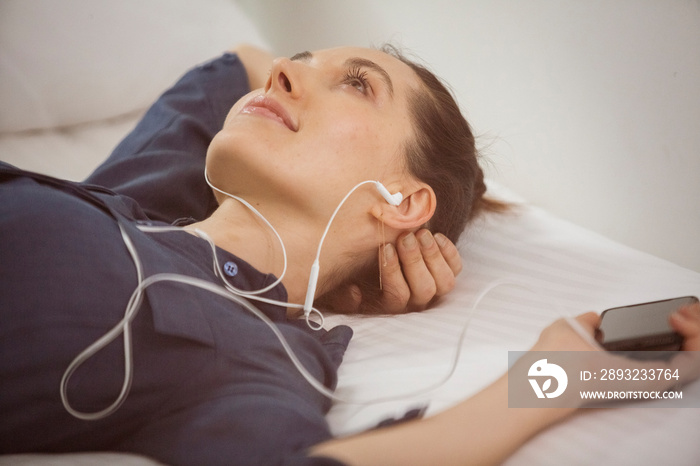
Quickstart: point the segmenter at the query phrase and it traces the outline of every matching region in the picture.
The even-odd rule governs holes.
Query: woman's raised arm
[[[275,58],[272,54],[265,50],[248,44],[240,44],[229,51],[237,55],[245,67],[251,89],[263,88],[270,74],[273,59]]]

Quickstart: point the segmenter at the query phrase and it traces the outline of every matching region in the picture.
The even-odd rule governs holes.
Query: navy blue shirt
[[[302,378],[269,328],[243,307],[204,290],[179,283],[158,283],[146,289],[144,301],[131,324],[134,371],[131,391],[119,411],[97,422],[75,419],[64,409],[59,396],[60,380],[72,359],[121,320],[137,281],[135,265],[119,231],[120,224],[131,239],[142,263],[144,278],[160,272],[177,273],[221,284],[213,269],[210,244],[186,232],[146,233],[138,229],[139,224],[168,224],[182,217],[205,218],[216,205],[202,177],[207,143],[220,127],[226,112],[247,86],[242,66],[235,56],[227,55],[190,72],[158,101],[135,130],[85,183],[72,183],[24,173],[0,163],[0,316],[0,452],[111,450],[137,452],[170,464],[338,464],[334,460],[306,457],[307,448],[331,437],[324,415],[331,404]],[[337,369],[352,333],[346,326],[315,333],[305,323],[287,319],[284,308],[256,303],[257,307],[276,323],[306,368],[329,387],[335,387]],[[120,336],[76,370],[67,388],[72,407],[81,411],[99,411],[116,400],[124,377],[124,345]],[[241,289],[259,289],[275,280],[226,251],[216,249],[220,265],[237,272],[228,281]],[[280,284],[265,296],[285,302],[286,292]]]

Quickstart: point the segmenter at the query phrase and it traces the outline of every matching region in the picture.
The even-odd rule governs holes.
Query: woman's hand
[[[578,366],[577,371],[583,369],[590,372],[595,372],[601,368],[615,369],[632,373],[644,373],[661,369],[671,374],[678,374],[673,378],[626,379],[616,380],[613,387],[609,381],[569,379],[570,385],[567,391],[575,394],[582,390],[591,391],[614,390],[620,392],[634,391],[661,392],[696,379],[700,376],[700,303],[681,308],[671,315],[669,322],[672,328],[683,336],[684,340],[682,350],[669,359],[635,359],[619,353],[605,351],[592,340],[583,337],[564,319],[558,320],[543,331],[531,351],[545,351],[554,352],[558,351],[577,352],[568,356]],[[592,337],[600,322],[600,318],[596,313],[590,312],[579,316],[575,319],[580,329]],[[578,400],[562,397],[563,401],[571,405],[584,404],[585,400]]]
[[[545,329],[541,334],[538,341],[532,349],[536,351],[582,351],[599,349],[583,339],[564,319],[560,319]],[[695,304],[683,307],[671,315],[669,323],[674,330],[683,336],[684,340],[682,351],[700,351],[700,302]],[[580,315],[575,319],[584,331],[593,337],[596,329],[600,324],[600,316],[594,312]]]
[[[378,302],[365,303],[360,287],[353,284],[335,290],[331,296],[327,296],[324,304],[333,309],[338,309],[345,313],[396,314],[423,310],[436,300],[454,289],[456,277],[462,269],[462,261],[456,246],[442,234],[433,234],[424,228],[414,233],[404,233],[398,239],[396,244],[385,244],[380,250],[381,293]]]
[[[398,238],[396,245],[388,244],[384,246],[382,251],[384,261],[381,265],[382,283],[382,307],[388,313],[398,313],[420,311],[425,309],[438,298],[445,295],[454,289],[456,276],[462,271],[462,261],[456,246],[446,237],[439,233],[434,235],[424,228],[415,233],[404,234]]]

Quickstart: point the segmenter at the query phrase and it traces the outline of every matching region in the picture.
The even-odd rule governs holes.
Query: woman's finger
[[[444,259],[452,271],[455,277],[461,272],[463,267],[462,263],[462,259],[456,246],[454,243],[441,233],[435,233],[434,238]]]
[[[415,235],[418,240],[423,260],[432,277],[435,287],[435,291],[434,296],[430,296],[428,301],[437,296],[442,296],[453,290],[455,285],[455,264],[450,265],[442,250],[430,231],[426,230],[420,230]],[[445,244],[445,250],[448,254],[452,253],[450,246]],[[458,263],[461,268],[461,259]],[[450,258],[454,262],[453,257]],[[456,252],[456,247],[453,251]]]
[[[397,242],[397,249],[404,277],[410,291],[408,302],[408,311],[416,311],[425,309],[430,301],[435,297],[437,289],[435,281],[424,259],[418,239],[414,233],[409,233],[401,237]]]
[[[687,351],[700,351],[700,304],[695,304],[690,306],[686,306],[671,315],[670,320],[670,326],[684,337],[683,349]]]
[[[411,294],[411,291],[402,271],[402,267],[394,245],[389,243],[382,246],[380,261],[380,268],[382,292],[381,305],[384,312],[389,313],[400,313],[406,311]]]
[[[589,332],[593,335],[593,332],[600,326],[601,316],[597,313],[593,311],[588,312],[583,314],[578,315],[575,319],[581,325]]]

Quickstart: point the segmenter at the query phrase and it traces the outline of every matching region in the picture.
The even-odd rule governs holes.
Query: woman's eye
[[[363,94],[367,94],[369,87],[367,79],[367,72],[362,70],[358,68],[354,68],[348,71],[344,79],[345,84],[355,88],[358,91]]]
[[[363,93],[366,91],[364,82],[358,79],[353,79],[349,84],[354,87],[359,91]]]

